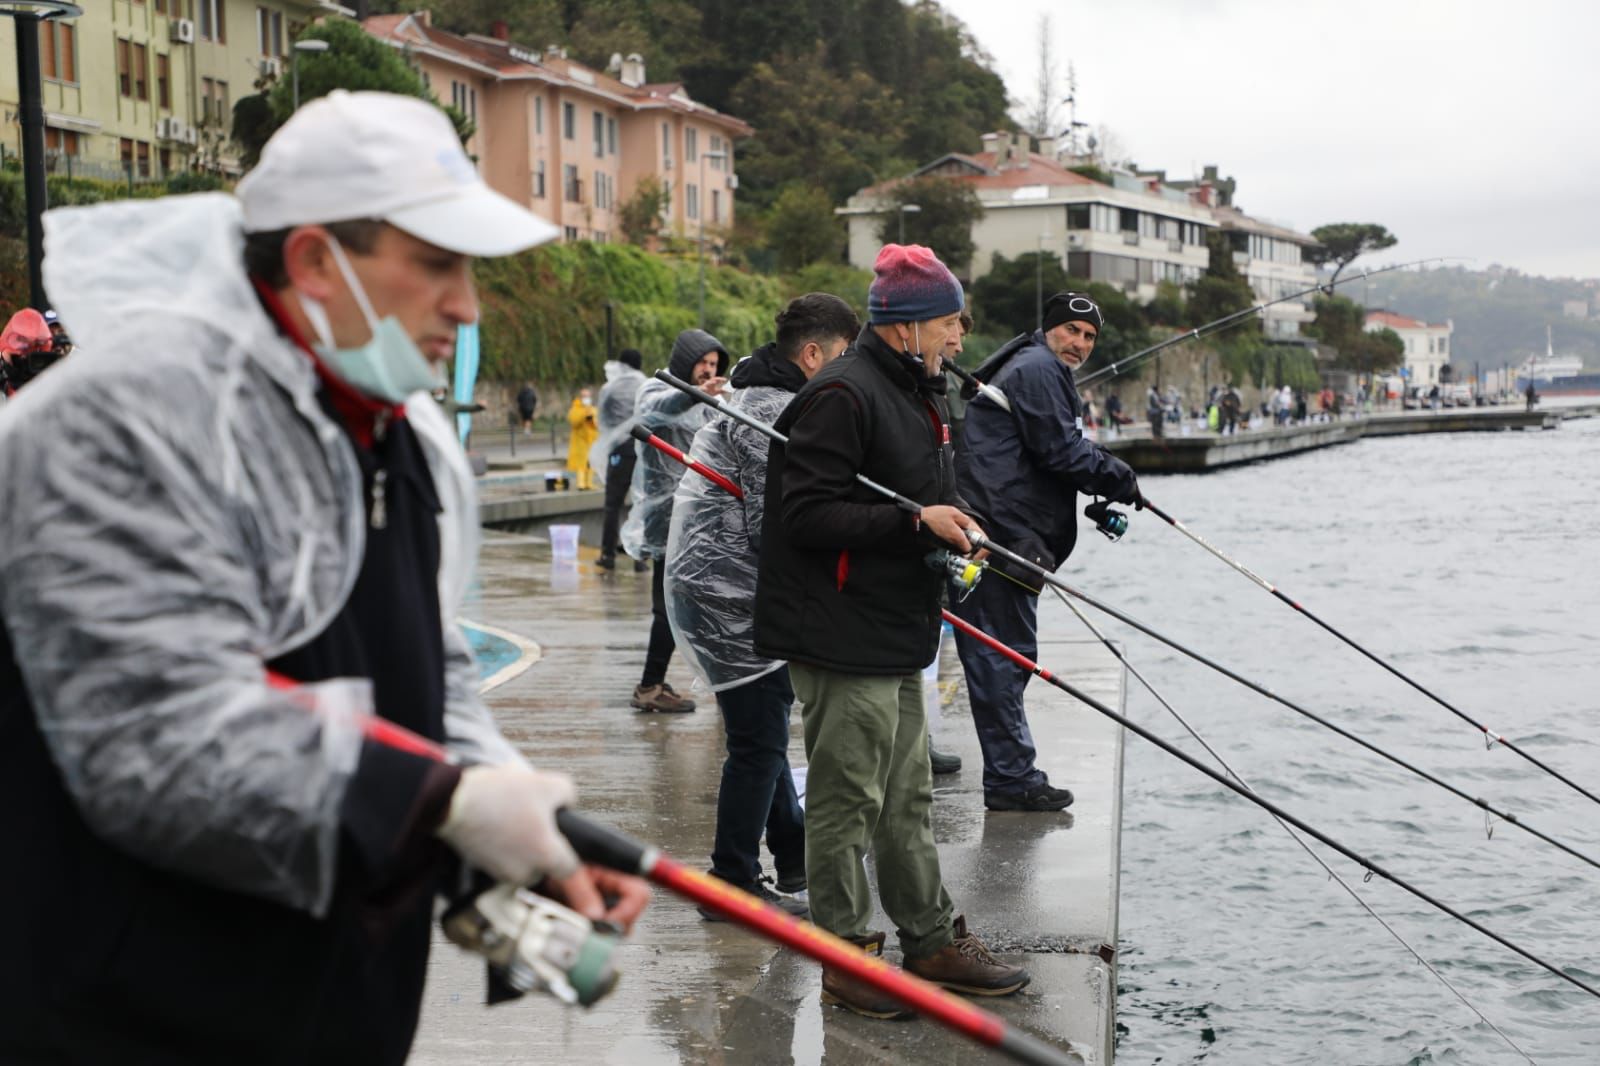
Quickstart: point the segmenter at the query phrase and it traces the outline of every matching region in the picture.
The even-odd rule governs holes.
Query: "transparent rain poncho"
[[[721,414],[696,434],[688,456],[737,483],[745,493],[742,501],[693,471],[682,479],[674,495],[665,576],[666,609],[678,646],[713,692],[744,684],[785,665],[754,652],[754,607],[769,441],[763,434]],[[793,391],[765,386],[740,389],[729,402],[759,421],[773,423],[793,398]]]
[[[363,681],[331,682],[288,693],[268,687],[263,663],[312,639],[342,607],[357,575],[365,545],[365,516],[357,457],[343,432],[322,412],[310,360],[279,336],[243,272],[241,212],[231,195],[217,193],[65,209],[47,214],[45,275],[52,297],[86,348],[18,395],[0,417],[0,608],[36,718],[64,782],[92,832],[152,865],[318,914],[325,912],[334,887],[342,799],[362,749],[361,717],[370,711],[370,687]],[[476,664],[454,619],[478,546],[473,480],[447,419],[424,394],[407,405],[443,505],[439,578],[446,654],[446,730],[451,748],[473,762],[518,759],[478,698]]]
[[[606,381],[597,398],[599,436],[589,451],[589,462],[599,484],[604,485],[609,471],[609,458],[618,445],[627,442],[631,447],[632,441],[628,434],[632,427],[637,393],[647,379],[641,371],[617,360],[608,360],[604,366]]]

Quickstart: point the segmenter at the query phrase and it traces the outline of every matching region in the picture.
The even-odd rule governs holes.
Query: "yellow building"
[[[326,0],[82,0],[82,18],[41,23],[39,33],[47,162],[51,173],[151,180],[197,167],[238,174],[236,153],[228,141],[234,102],[275,78],[289,76],[289,46],[301,29],[319,15],[350,12]],[[15,62],[0,65],[0,143],[8,155],[21,152]],[[14,21],[0,18],[0,55],[15,56]]]

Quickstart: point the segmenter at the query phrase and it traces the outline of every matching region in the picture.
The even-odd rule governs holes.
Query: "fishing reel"
[[[444,933],[456,945],[487,958],[491,977],[491,1004],[535,990],[548,992],[567,1004],[590,1006],[612,991],[620,976],[613,959],[622,939],[622,930],[610,922],[591,920],[546,897],[511,884],[501,883],[469,896],[446,911],[441,922]]]
[[[941,548],[929,553],[925,558],[926,564],[932,569],[948,577],[958,590],[963,598],[975,588],[981,579],[984,569],[983,564],[955,554],[949,550]]]
[[[1098,499],[1085,507],[1084,514],[1095,523],[1095,528],[1113,542],[1119,540],[1129,529],[1129,521],[1126,513],[1111,508],[1110,501]]]

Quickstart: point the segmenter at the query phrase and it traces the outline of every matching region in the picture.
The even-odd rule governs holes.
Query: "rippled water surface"
[[[1380,439],[1205,476],[1143,478],[1148,497],[1307,607],[1493,729],[1597,792],[1600,780],[1600,419],[1548,431]],[[1138,738],[1127,740],[1119,1060],[1125,1063],[1505,1063],[1525,1060],[1391,938],[1267,816]],[[1591,984],[1600,985],[1600,872],[1502,822],[1487,837],[1484,813],[1112,622],[1132,661],[1259,792],[1396,874]],[[1600,808],[1502,749],[1490,751],[1473,728],[1369,662],[1153,517],[1134,514],[1131,534],[1114,546],[1089,533],[1063,576],[1148,623],[1592,855],[1600,855]],[[1600,1002],[1378,878],[1363,884],[1361,867],[1319,847],[1334,869],[1469,1000],[1537,1062],[1600,1063]],[[1128,708],[1135,719],[1202,755],[1174,719],[1130,679]],[[1045,602],[1045,633],[1081,629],[1064,606]]]

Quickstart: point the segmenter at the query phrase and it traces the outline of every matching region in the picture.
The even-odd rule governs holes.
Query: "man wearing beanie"
[[[632,480],[636,459],[635,443],[627,432],[634,414],[638,392],[646,379],[642,372],[642,355],[637,349],[624,348],[616,359],[605,362],[606,383],[602,388],[597,401],[600,436],[591,451],[589,467],[600,472],[605,491],[605,506],[600,555],[596,565],[609,571],[615,567],[615,555],[620,542],[621,510]],[[636,571],[644,568],[644,560],[636,560]]]
[[[1079,491],[1131,504],[1141,499],[1132,469],[1083,435],[1083,406],[1071,375],[1091,354],[1103,322],[1098,304],[1084,294],[1067,292],[1053,295],[1045,305],[1042,329],[1011,340],[975,371],[978,379],[999,389],[1010,402],[1009,412],[981,394],[968,403],[958,480],[961,491],[990,522],[994,539],[1053,571],[1068,557],[1075,543]],[[1074,801],[1070,790],[1053,787],[1035,764],[1036,754],[1023,707],[1024,689],[1032,676],[979,642],[958,632],[956,638],[984,762],[985,806],[994,811],[1060,811]],[[965,620],[1030,658],[1036,656],[1037,577],[1014,567],[1006,572],[1027,587],[1003,579],[985,580],[952,610]]]
[[[848,352],[809,380],[776,423],[789,443],[772,445],[769,455],[755,609],[755,648],[760,655],[789,660],[794,692],[801,702],[807,762],[806,868],[813,921],[876,955],[882,952],[886,934],[867,929],[873,906],[862,860],[873,850],[880,902],[897,929],[906,969],[946,987],[976,995],[1009,995],[1029,982],[1026,970],[1000,962],[965,927],[943,886],[931,825],[932,789],[920,671],[935,657],[944,579],[923,560],[938,547],[967,554],[965,529],[976,528],[956,488],[941,359],[955,350],[964,300],[959,282],[928,248],[890,244],[881,249],[869,295],[869,323]],[[833,970],[824,969],[822,1000],[874,1018],[909,1017],[903,1005]],[[909,514],[855,480],[859,474],[924,504],[919,515]]]

